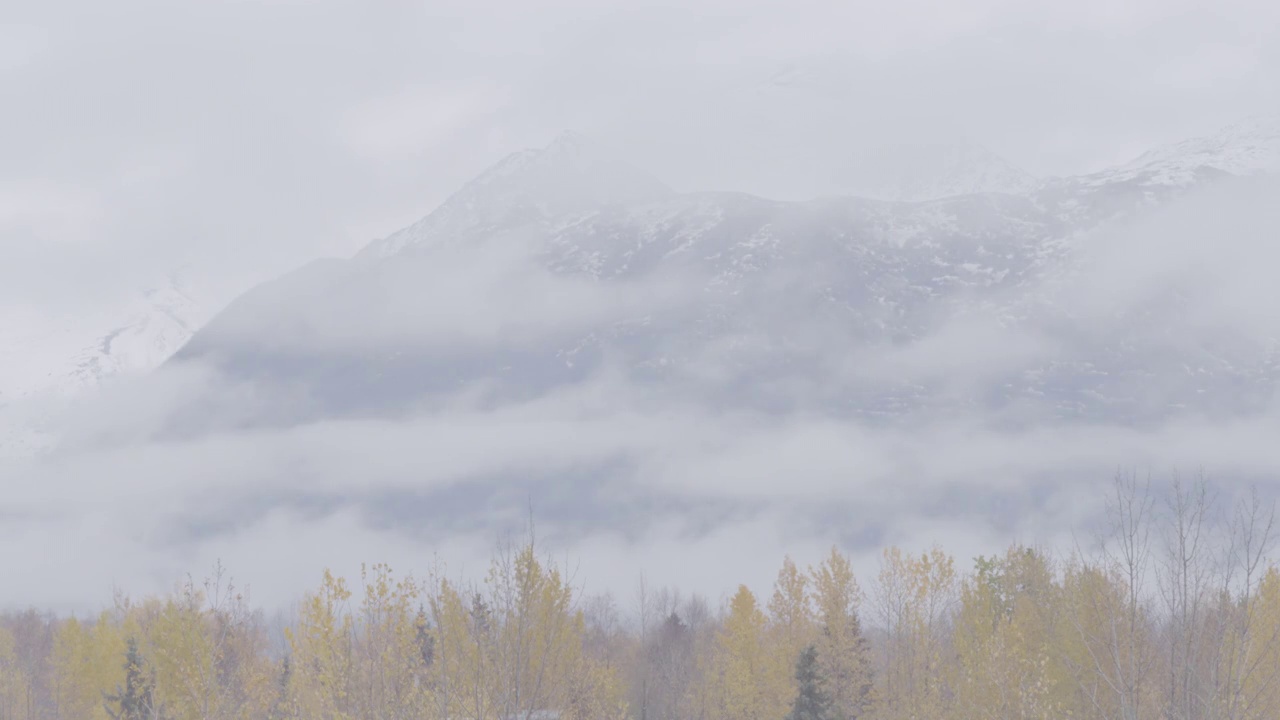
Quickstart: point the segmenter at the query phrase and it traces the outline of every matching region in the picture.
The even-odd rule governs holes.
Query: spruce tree
[[[817,652],[815,647],[810,645],[801,652],[797,664],[795,676],[798,682],[798,692],[791,711],[785,720],[833,720],[834,716],[832,700],[823,689],[817,666]]]
[[[130,637],[127,642],[127,647],[125,663],[126,676],[124,689],[117,686],[117,694],[111,695],[104,694],[104,707],[109,716],[117,720],[150,720],[153,716],[153,701],[154,679],[145,670],[146,663],[140,652],[136,638]]]

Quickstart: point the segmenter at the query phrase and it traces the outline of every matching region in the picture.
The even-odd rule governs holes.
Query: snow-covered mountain
[[[117,377],[144,374],[160,366],[179,349],[210,316],[208,308],[193,298],[189,283],[176,271],[122,304],[89,307],[54,315],[23,307],[0,307],[0,458],[29,456],[53,446],[59,414],[73,399]]]
[[[1253,116],[1211,134],[1155,148],[1126,163],[1077,177],[1038,179],[985,148],[974,143],[929,144],[893,147],[857,159],[838,181],[848,193],[874,199],[918,202],[974,193],[1002,193],[1026,195],[1051,186],[1103,186],[1125,182],[1159,186],[1191,186],[1210,175],[1226,173],[1243,177],[1280,172],[1280,116]]]
[[[1209,136],[1195,138],[1153,149],[1123,165],[1090,175],[1088,180],[1097,184],[1131,181],[1158,184],[1192,184],[1209,169],[1241,176],[1248,176],[1280,172],[1280,115],[1253,117],[1227,127]]]
[[[1276,338],[1219,326],[1189,327],[1186,300],[1198,292],[1193,271],[1122,296],[1127,304],[1101,313],[1081,272],[1099,262],[1097,238],[1155,233],[1134,228],[1230,175],[1205,161],[1250,155],[1260,136],[1235,131],[1233,142],[1197,141],[1159,155],[1162,167],[1183,167],[1186,174],[1098,174],[1002,192],[966,192],[919,203],[850,197],[806,202],[779,202],[737,193],[673,194],[656,181],[570,137],[506,159],[413,226],[373,244],[353,261],[311,266],[246,294],[195,336],[174,362],[205,361],[265,392],[288,387],[257,421],[234,412],[237,422],[289,423],[329,415],[400,413],[482,385],[494,402],[536,396],[602,371],[687,401],[774,411],[811,407],[878,421],[950,410],[1011,413],[1045,422],[1102,420],[1141,423],[1176,412],[1250,412],[1270,397],[1276,385]],[[947,338],[982,347],[979,357],[966,360],[941,343]]]
[[[558,217],[605,207],[625,205],[671,196],[672,191],[653,177],[601,151],[593,140],[577,132],[564,132],[544,149],[530,149],[512,154],[470,182],[424,219],[386,238],[372,243],[361,252],[362,257],[388,257],[406,247],[421,244],[431,237],[463,233],[483,235],[542,218]]]
[[[928,182],[899,185],[898,197],[939,197],[921,202],[848,197],[784,203],[738,193],[678,193],[579,136],[568,133],[544,148],[515,153],[472,181],[422,220],[365,248],[353,260],[319,262],[244,294],[200,330],[206,312],[173,277],[129,306],[55,321],[11,312],[0,325],[0,406],[41,394],[67,394],[120,374],[144,372],[163,362],[205,361],[260,391],[254,411],[184,415],[192,430],[212,417],[282,424],[331,415],[397,413],[482,384],[494,398],[529,397],[608,369],[632,383],[694,401],[776,410],[806,406],[882,420],[940,408],[1001,408],[1050,419],[1141,421],[1173,411],[1240,412],[1272,396],[1280,366],[1280,341],[1268,335],[1223,328],[1185,328],[1196,292],[1194,273],[1159,286],[1114,312],[1082,309],[1080,276],[1099,245],[1120,246],[1143,217],[1232,178],[1274,169],[1275,124],[1254,120],[1214,135],[1156,150],[1118,169],[1040,183],[979,149],[954,154]],[[966,360],[935,344],[955,334],[1012,349],[997,362]],[[931,178],[905,169],[901,177]]]
[[[1026,194],[1038,188],[1041,181],[986,148],[973,143],[952,143],[890,148],[858,158],[837,182],[845,191],[858,196],[881,200],[918,202],[976,193]]]
[[[0,326],[0,403],[44,393],[67,396],[119,375],[144,373],[158,367],[183,345],[207,318],[207,311],[194,299],[180,275],[175,272],[119,306],[85,308],[78,312],[52,317],[23,308],[0,308],[5,320]]]
[[[492,531],[494,518],[523,517],[526,498],[538,497],[537,517],[580,538],[595,531],[641,543],[658,526],[695,534],[713,532],[717,523],[778,511],[788,527],[852,542],[891,543],[905,507],[927,506],[930,523],[960,515],[984,524],[1050,517],[1047,506],[1078,502],[1077,482],[1122,463],[1194,463],[1206,447],[1219,459],[1244,448],[1237,468],[1262,467],[1280,386],[1280,326],[1274,316],[1278,186],[1175,155],[1191,182],[1163,175],[1067,178],[1021,193],[965,193],[917,203],[850,197],[786,203],[739,193],[675,193],[582,142],[517,154],[459,192],[426,218],[349,260],[318,261],[243,294],[197,332],[161,371],[86,408],[32,477],[93,479],[75,486],[144,509],[140,535],[185,559],[198,547],[264,548],[299,525],[333,517],[315,533],[363,552],[366,527],[385,537],[434,540]],[[67,343],[61,378],[76,368],[98,368],[166,322],[118,322],[120,316]],[[20,443],[50,443],[25,425]]]

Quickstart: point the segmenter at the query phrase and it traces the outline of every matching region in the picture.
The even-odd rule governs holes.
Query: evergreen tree
[[[117,720],[150,720],[153,716],[153,701],[154,679],[145,669],[146,663],[140,652],[136,638],[130,637],[127,642],[125,666],[125,685],[122,690],[118,685],[116,694],[110,695],[104,694],[104,707],[109,716]]]
[[[798,692],[791,711],[785,720],[832,720],[834,716],[832,700],[823,689],[818,671],[816,647],[809,645],[801,652],[797,665],[795,676],[798,684]]]

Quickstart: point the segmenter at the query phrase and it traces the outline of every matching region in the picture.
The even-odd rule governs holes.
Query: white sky
[[[133,291],[176,266],[192,262],[206,282],[236,288],[320,255],[343,255],[422,216],[466,180],[509,151],[542,144],[566,127],[593,133],[679,189],[739,189],[776,197],[802,197],[829,190],[826,178],[878,147],[959,138],[979,142],[1035,174],[1069,174],[1125,160],[1154,145],[1212,131],[1244,116],[1280,111],[1280,4],[1264,0],[1027,2],[1018,0],[864,2],[725,0],[619,2],[606,0],[370,2],[251,0],[232,2],[9,0],[0,23],[0,79],[6,111],[0,115],[0,303],[59,305]]]

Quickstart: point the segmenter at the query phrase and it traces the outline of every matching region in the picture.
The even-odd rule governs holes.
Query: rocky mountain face
[[[655,396],[763,411],[819,410],[881,423],[940,413],[980,411],[1003,422],[1149,422],[1183,411],[1227,415],[1257,411],[1271,401],[1280,364],[1276,339],[1254,327],[1235,327],[1194,315],[1198,277],[1181,264],[1153,274],[1169,260],[1156,237],[1196,231],[1194,219],[1213,218],[1224,201],[1247,210],[1276,189],[1263,173],[1275,167],[1273,126],[1259,123],[1147,154],[1128,165],[1088,176],[1033,183],[1013,176],[1011,192],[970,193],[918,203],[849,198],[784,203],[735,193],[675,194],[641,172],[596,152],[580,136],[563,137],[545,149],[517,153],[475,180],[420,222],[373,244],[353,260],[320,262],[253,290],[199,331],[172,363],[204,362],[267,395],[252,414],[197,412],[184,420],[193,432],[220,416],[238,424],[288,423],[323,417],[395,415],[477,391],[491,403],[531,397],[604,373]],[[1122,267],[1147,279],[1142,283],[1113,278]]]

